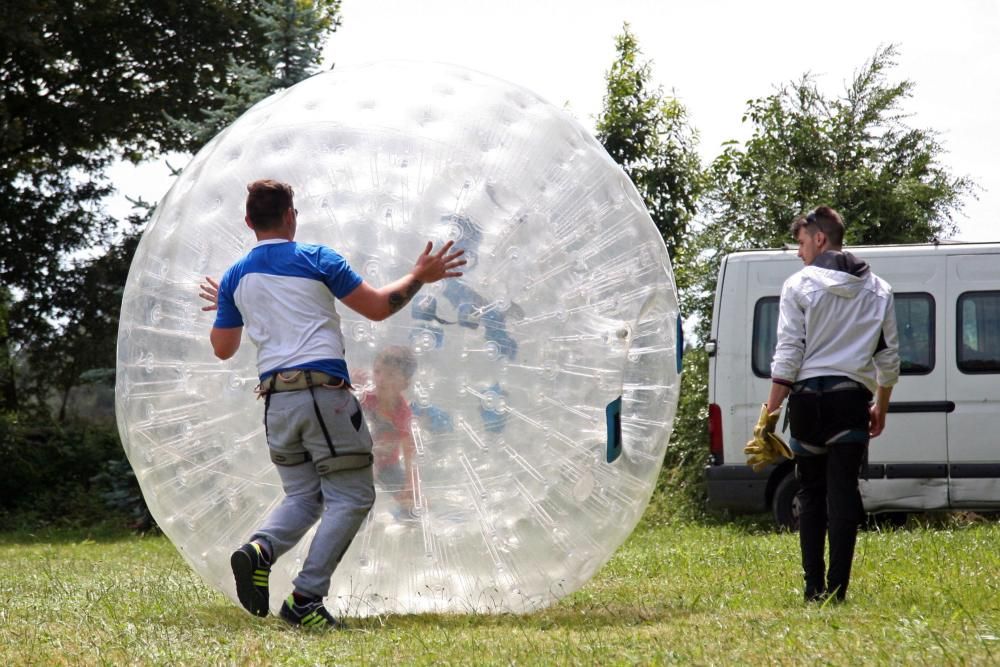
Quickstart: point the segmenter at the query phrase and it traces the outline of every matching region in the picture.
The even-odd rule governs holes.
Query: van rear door
[[[860,483],[866,510],[873,513],[885,509],[902,510],[932,510],[948,508],[946,397],[946,344],[944,314],[947,297],[945,284],[946,258],[943,253],[929,252],[919,256],[882,255],[860,256],[869,261],[875,273],[889,282],[893,289],[901,360],[901,376],[893,391],[885,432],[870,442],[868,476]]]
[[[965,254],[948,257],[948,315],[949,339],[955,342],[948,351],[948,399],[954,403],[954,410],[947,416],[950,498],[952,507],[1000,507],[1000,257],[996,254]]]

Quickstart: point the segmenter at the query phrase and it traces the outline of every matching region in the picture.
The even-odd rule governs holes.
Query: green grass
[[[952,519],[926,525],[911,520],[906,530],[861,533],[848,603],[840,606],[806,606],[801,600],[797,536],[773,531],[762,522],[719,524],[677,520],[656,525],[646,521],[587,587],[543,612],[523,616],[451,615],[395,616],[356,620],[351,631],[319,636],[287,628],[278,619],[255,619],[200,582],[165,538],[67,532],[0,534],[0,665],[152,664],[174,665],[455,664],[925,664],[1000,665],[1000,523]]]

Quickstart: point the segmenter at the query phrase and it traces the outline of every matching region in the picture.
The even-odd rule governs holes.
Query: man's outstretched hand
[[[209,305],[203,306],[201,310],[206,311],[218,310],[218,294],[219,284],[210,277],[206,276],[204,280],[208,282],[201,283],[199,287],[200,289],[199,296],[203,299],[209,302]]]
[[[432,254],[433,246],[432,242],[428,242],[423,252],[418,258],[412,272],[413,277],[422,284],[433,283],[445,278],[460,277],[462,272],[454,270],[468,263],[464,259],[460,259],[465,251],[460,249],[454,252],[449,252],[455,242],[449,240],[437,252]]]

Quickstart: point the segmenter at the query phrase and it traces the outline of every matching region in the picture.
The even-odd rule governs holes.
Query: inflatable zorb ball
[[[562,111],[523,88],[459,67],[422,64],[381,64],[320,74],[257,104],[198,153],[157,208],[133,260],[122,304],[117,367],[117,420],[125,448],[155,521],[204,580],[236,601],[229,559],[283,495],[266,447],[254,346],[245,337],[238,355],[224,363],[214,357],[208,338],[215,313],[202,313],[197,287],[203,276],[217,277],[256,243],[244,220],[247,182],[265,177],[293,184],[299,223],[296,241],[330,245],[372,285],[382,285],[407,273],[427,240],[456,242],[469,260],[464,277],[427,285],[403,311],[377,324],[338,304],[355,390],[363,397],[378,392],[372,367],[381,350],[407,348],[416,364],[403,395],[413,414],[405,439],[365,410],[381,456],[411,445],[412,461],[376,462],[378,499],[333,577],[327,605],[340,614],[524,611],[543,607],[583,586],[629,535],[648,504],[670,435],[679,391],[678,303],[666,249],[634,186],[588,131]],[[289,593],[311,538],[277,561],[271,576],[272,612]]]

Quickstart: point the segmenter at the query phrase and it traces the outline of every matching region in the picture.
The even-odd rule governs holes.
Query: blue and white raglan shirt
[[[258,372],[262,380],[275,372],[306,368],[321,371],[349,382],[340,318],[335,307],[336,299],[346,297],[363,281],[340,254],[324,246],[298,243],[281,239],[259,241],[251,251],[227,270],[219,285],[216,328],[243,327],[258,351]]]

